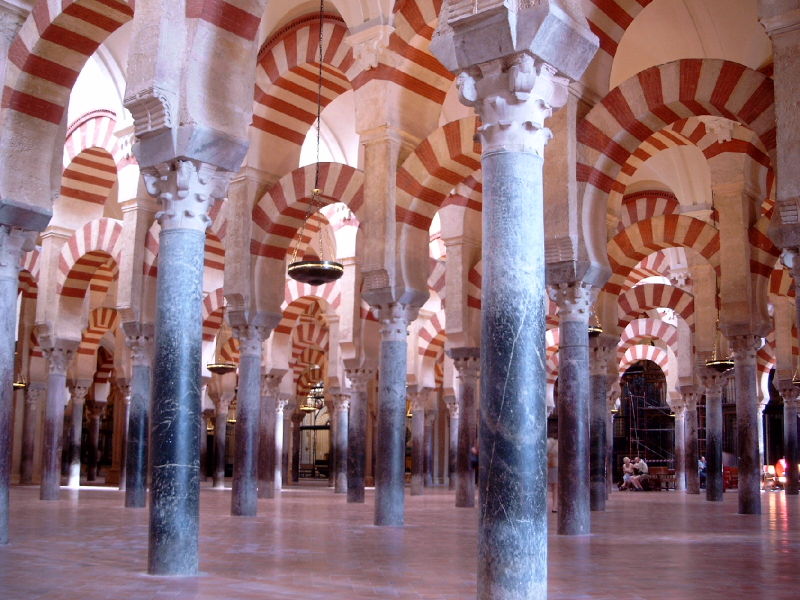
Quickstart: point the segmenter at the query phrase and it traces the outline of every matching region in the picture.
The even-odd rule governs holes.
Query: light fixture
[[[719,315],[719,308],[717,313],[714,344],[711,357],[706,361],[705,366],[720,373],[725,373],[734,367],[734,362],[729,356],[721,357],[721,337]],[[719,280],[715,273],[715,305],[720,297]],[[711,212],[712,224],[717,229],[716,217],[714,216],[716,212],[712,196]]]
[[[236,370],[237,366],[235,363],[229,363],[215,363],[207,364],[207,369],[211,372],[218,375],[223,375],[231,372]]]
[[[28,385],[27,381],[22,373],[18,373],[14,380],[12,384],[13,389],[17,390],[22,389],[27,389]]]
[[[314,412],[321,409],[324,404],[324,385],[321,381],[317,381],[309,390],[301,405],[300,403],[299,410],[305,412]]]
[[[287,269],[288,276],[300,282],[314,286],[318,286],[338,280],[342,276],[344,269],[341,263],[331,260],[325,260],[324,233],[321,229],[318,234],[319,248],[320,252],[318,258],[305,260],[301,257],[298,261],[298,254],[309,220],[314,213],[323,207],[319,182],[320,178],[320,143],[323,67],[323,34],[324,0],[320,0],[319,17],[318,70],[316,116],[316,154],[314,187],[307,208],[302,227],[298,232],[292,255],[292,259]]]
[[[603,330],[598,317],[593,307],[592,306],[590,320],[588,328],[588,334],[590,338],[595,338],[602,334]]]

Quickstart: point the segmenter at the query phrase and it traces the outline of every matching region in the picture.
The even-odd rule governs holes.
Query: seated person
[[[619,487],[620,490],[632,489],[634,485],[631,480],[635,474],[634,467],[631,462],[629,457],[624,457],[623,460],[622,470],[623,474],[623,479]]]
[[[648,467],[645,461],[639,457],[636,457],[633,464],[635,475],[631,478],[631,482],[636,490],[643,490],[643,483],[646,482],[649,477],[648,472]]]

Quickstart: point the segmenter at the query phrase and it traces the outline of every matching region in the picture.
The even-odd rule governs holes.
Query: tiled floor
[[[284,491],[278,499],[261,501],[257,518],[229,517],[230,492],[203,488],[201,500],[201,576],[194,578],[155,578],[144,575],[147,540],[147,511],[122,508],[122,493],[89,487],[78,492],[63,490],[60,502],[39,502],[37,487],[12,489],[11,544],[0,548],[0,599],[10,600],[291,599],[466,599],[475,597],[475,511],[452,508],[453,494],[438,489],[426,495],[406,498],[406,527],[400,529],[371,527],[373,494],[368,492],[367,505],[347,505],[344,497],[319,486]],[[550,535],[550,599],[584,598],[681,600],[800,599],[800,498],[774,493],[763,494],[763,516],[736,516],[736,493],[727,493],[723,504],[707,504],[702,497],[669,492],[636,494],[614,493],[606,513],[593,513],[594,534],[580,539]]]

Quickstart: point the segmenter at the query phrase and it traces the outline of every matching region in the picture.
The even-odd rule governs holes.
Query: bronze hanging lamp
[[[599,319],[593,306],[592,305],[590,319],[588,329],[588,334],[590,338],[595,338],[603,333],[603,329],[600,323]]]
[[[298,233],[292,255],[292,259],[287,269],[289,277],[306,284],[317,286],[335,281],[341,277],[344,270],[342,264],[333,260],[325,260],[324,236],[322,231],[318,233],[320,250],[319,257],[315,259],[304,260],[302,256],[298,259],[299,252],[306,228],[312,215],[324,206],[321,199],[320,178],[320,138],[323,71],[323,32],[324,0],[320,0],[319,17],[318,68],[316,117],[316,147],[315,182],[302,227]]]
[[[721,356],[721,338],[719,314],[718,308],[715,329],[715,338],[711,358],[705,362],[705,366],[720,373],[725,373],[734,367],[734,361],[728,356]],[[720,297],[719,279],[715,275],[715,304]],[[712,195],[711,211],[712,223],[717,229],[716,217],[714,217],[715,209]]]

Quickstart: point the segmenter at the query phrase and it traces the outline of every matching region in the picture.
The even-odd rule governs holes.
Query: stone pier
[[[365,499],[366,448],[368,400],[367,389],[374,376],[374,371],[370,369],[349,369],[345,372],[351,384],[350,401],[350,411],[348,421],[347,497],[348,503],[363,503]]]
[[[148,443],[150,419],[151,373],[154,331],[152,325],[144,325],[135,322],[123,323],[123,328],[126,334],[126,340],[131,356],[130,403],[128,411],[128,427],[126,440],[125,471],[125,507],[140,508],[146,505],[148,470]]]
[[[724,484],[723,480],[722,445],[723,440],[722,391],[726,380],[726,376],[712,369],[704,368],[700,370],[700,379],[705,391],[706,439],[706,501],[719,502],[723,501]]]
[[[480,368],[480,348],[454,348],[448,351],[460,382],[459,393],[458,445],[456,459],[456,486],[455,507],[473,507],[475,503],[475,478],[474,469],[470,459],[471,448],[478,448],[477,436],[478,430],[476,416],[477,408],[478,380]]]

